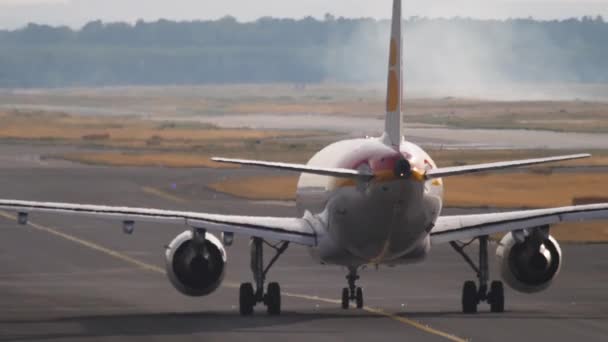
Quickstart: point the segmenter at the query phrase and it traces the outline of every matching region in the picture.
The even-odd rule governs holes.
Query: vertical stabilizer
[[[399,146],[402,139],[402,99],[403,95],[402,60],[402,0],[393,0],[393,7],[389,57],[388,76],[387,87],[386,110],[384,139],[385,143],[394,146]]]

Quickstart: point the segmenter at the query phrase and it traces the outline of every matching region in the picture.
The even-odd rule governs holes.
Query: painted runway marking
[[[163,268],[138,260],[120,252],[102,246],[93,242],[76,237],[59,231],[53,228],[48,227],[29,221],[27,224],[33,228],[67,240],[130,264],[147,271],[149,271],[161,274],[166,274]],[[379,309],[366,306],[362,309],[367,312],[388,318],[401,323],[408,325],[424,332],[456,342],[465,342],[467,340],[446,332],[431,327],[416,321]],[[288,297],[333,304],[341,304],[340,300],[302,294],[283,292],[282,294]],[[4,211],[0,211],[0,216],[15,222],[17,217]],[[239,288],[239,284],[231,282],[225,282],[222,286],[235,289]]]
[[[469,340],[464,339],[452,334],[435,329],[429,326],[413,320],[391,313],[385,311],[381,309],[366,306],[362,309],[367,312],[392,319],[428,333],[456,342],[464,342]],[[323,302],[331,304],[341,304],[341,300],[332,299],[315,296],[313,296],[283,292],[282,294],[289,297],[309,300]]]
[[[28,225],[36,229],[59,237],[86,247],[131,264],[148,271],[159,272],[164,274],[164,270],[157,266],[151,265],[114,250],[109,249],[89,241],[81,239],[76,237],[59,231],[55,229],[43,226],[30,221]],[[16,217],[4,211],[0,211],[0,216],[4,217],[15,222]]]

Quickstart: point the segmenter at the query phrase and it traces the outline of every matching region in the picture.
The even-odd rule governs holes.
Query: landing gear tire
[[[261,238],[255,237],[251,241],[250,247],[251,261],[251,269],[255,283],[255,291],[253,285],[249,283],[241,284],[240,295],[240,311],[242,315],[251,315],[253,312],[253,307],[259,303],[263,303],[266,307],[269,315],[281,315],[281,290],[279,284],[275,282],[269,283],[266,288],[265,284],[266,276],[270,269],[278,259],[288,248],[290,242],[281,242],[274,245],[267,242]],[[264,262],[264,245],[275,250],[275,255],[266,265]]]
[[[363,292],[361,287],[358,287],[356,291],[356,303],[357,309],[362,309],[364,304],[363,299]]]
[[[490,292],[488,295],[490,304],[491,312],[500,313],[504,312],[504,290],[503,283],[499,281],[493,281],[490,288]]]
[[[478,298],[478,294],[476,285],[474,281],[465,281],[462,292],[462,309],[463,313],[477,313]]]
[[[255,303],[255,296],[252,284],[250,283],[244,283],[240,285],[239,296],[239,311],[242,316],[248,316],[253,314],[253,310]]]
[[[269,315],[280,315],[281,311],[281,292],[279,284],[275,282],[273,282],[268,285],[266,297],[266,301],[267,311]]]
[[[347,288],[343,288],[342,293],[342,309],[346,310],[347,309],[349,308],[350,296],[349,289]]]
[[[348,287],[342,289],[342,309],[348,309],[351,301],[355,303],[356,307],[359,309],[363,309],[363,291],[361,287],[356,287],[356,281],[360,278],[357,273],[358,267],[348,267],[349,272],[346,278],[348,282]]]
[[[464,249],[473,242],[465,243],[453,241],[449,243],[459,255],[460,254],[473,270],[477,273],[478,285],[473,281],[468,281],[464,283],[462,294],[462,309],[463,313],[476,313],[479,302],[487,302],[490,306],[491,312],[498,313],[504,312],[504,304],[505,300],[503,283],[499,281],[493,281],[488,288],[488,283],[490,278],[490,274],[488,262],[488,236],[480,236],[476,238],[479,242],[479,267],[473,261],[467,254]]]

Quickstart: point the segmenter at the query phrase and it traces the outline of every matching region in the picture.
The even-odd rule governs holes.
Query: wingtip
[[[579,159],[588,158],[592,157],[592,154],[588,153],[581,153],[579,154],[575,154],[568,157],[571,159]]]
[[[588,158],[592,156],[590,153],[581,153],[577,154],[573,154],[567,155],[555,156],[555,158],[562,158],[566,160]]]

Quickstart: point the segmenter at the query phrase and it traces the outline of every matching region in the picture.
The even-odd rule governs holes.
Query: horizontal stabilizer
[[[298,172],[345,178],[358,178],[369,179],[373,178],[373,174],[371,173],[350,169],[338,168],[328,168],[316,167],[307,165],[276,162],[259,161],[251,160],[236,159],[218,158],[216,157],[211,159],[216,162],[233,164],[254,166],[277,169]]]
[[[427,179],[439,178],[451,176],[468,174],[473,173],[511,168],[534,165],[553,162],[577,159],[592,157],[590,154],[577,154],[573,155],[559,156],[554,157],[530,159],[514,161],[499,162],[482,164],[461,166],[441,168],[430,170],[425,174]]]

